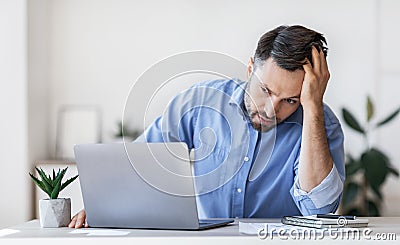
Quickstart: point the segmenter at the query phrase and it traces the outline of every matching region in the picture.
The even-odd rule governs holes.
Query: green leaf
[[[368,200],[368,216],[380,216],[380,213],[378,207],[376,203],[370,200]]]
[[[371,96],[367,96],[367,121],[369,122],[373,116],[374,114],[374,106],[372,101],[370,97]]]
[[[62,184],[60,192],[62,190],[75,180],[77,177],[78,179],[78,175],[75,176],[69,179],[65,182]]]
[[[53,189],[52,185],[50,184],[49,180],[44,172],[40,167],[40,169],[36,167],[35,167],[42,180],[43,185],[44,184],[46,191],[46,193],[51,193]]]
[[[64,169],[60,171],[60,169],[57,175],[56,174],[56,179],[53,181],[56,182],[61,181],[65,174],[67,170],[67,168]]]
[[[360,162],[355,160],[351,158],[350,158],[348,163],[345,165],[345,169],[346,175],[347,177],[351,176],[359,171],[362,167]]]
[[[380,188],[378,188],[375,186],[371,186],[371,188],[378,198],[381,200],[383,199],[383,197],[379,189]]]
[[[343,205],[346,207],[350,205],[356,198],[359,190],[359,188],[358,184],[354,183],[355,182],[351,182],[347,184],[343,194]]]
[[[53,178],[51,179],[55,180],[56,179],[55,170],[53,169],[52,173],[53,171]]]
[[[48,176],[48,181],[53,188],[54,186],[54,184],[50,174]]]
[[[51,199],[56,199],[58,196],[61,189],[61,183],[62,179],[64,176],[66,172],[68,167],[60,171],[59,172],[57,175],[55,180],[54,181],[54,188],[51,193]]]
[[[54,188],[51,194],[51,197],[49,198],[53,199],[57,199],[60,191],[61,185],[61,179],[63,178],[60,178],[56,180],[55,183]]]
[[[377,127],[379,127],[389,122],[393,119],[399,114],[400,110],[400,108],[399,108],[391,114],[386,118],[378,123],[377,122]]]
[[[43,181],[41,181],[30,173],[29,174],[33,180],[36,185],[46,193],[50,196],[50,193],[48,193],[43,183],[41,182]]]
[[[365,134],[365,130],[361,127],[357,120],[347,109],[343,108],[342,110],[342,114],[344,119],[348,126],[349,126],[353,129],[360,133]]]
[[[395,169],[391,167],[388,167],[389,172],[393,174],[398,177],[399,177],[399,172]]]
[[[370,186],[379,191],[381,184],[385,181],[387,173],[390,171],[388,167],[389,161],[388,159],[383,153],[373,148],[362,154],[361,158],[362,166],[365,171],[365,175],[366,179]]]

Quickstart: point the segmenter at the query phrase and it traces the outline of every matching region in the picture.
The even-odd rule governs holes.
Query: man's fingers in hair
[[[320,72],[321,67],[320,54],[320,53],[314,45],[312,48],[312,57],[313,67],[314,71],[319,72]]]

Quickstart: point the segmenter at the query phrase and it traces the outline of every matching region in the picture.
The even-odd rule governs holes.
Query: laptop
[[[231,223],[233,219],[219,220],[221,219],[199,220],[197,211],[194,180],[192,173],[192,168],[187,145],[181,142],[173,143],[137,143],[85,144],[75,145],[74,150],[80,182],[83,200],[89,227],[125,228],[156,229],[199,230],[222,226]]]

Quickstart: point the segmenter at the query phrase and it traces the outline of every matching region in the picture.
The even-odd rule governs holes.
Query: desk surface
[[[254,235],[246,235],[239,232],[238,220],[233,224],[223,227],[201,231],[150,230],[138,229],[99,229],[95,228],[81,229],[59,228],[41,228],[37,219],[23,224],[0,230],[0,243],[3,244],[58,244],[69,244],[79,242],[84,240],[86,244],[108,244],[111,242],[118,242],[118,244],[131,244],[136,243],[159,244],[186,244],[190,241],[190,244],[221,244],[221,242],[232,245],[237,244],[259,244],[261,242],[272,244],[288,242],[276,235],[263,240]],[[336,244],[337,242],[350,244],[363,244],[366,242],[376,243],[378,239],[380,242],[398,244],[400,239],[400,217],[371,217],[369,226],[367,227],[370,231],[367,238],[362,233],[365,228],[359,228],[361,234],[359,238],[333,237],[326,235],[322,238],[307,240],[307,244],[317,243],[332,244]],[[251,222],[261,222],[278,223],[279,219],[240,219],[240,221]],[[101,230],[106,230],[107,234],[96,233],[88,235],[91,231],[98,231]],[[304,242],[305,240],[297,240],[289,237],[287,240],[294,242]],[[12,234],[6,234],[9,232],[17,232]],[[74,231],[79,233],[70,233]]]

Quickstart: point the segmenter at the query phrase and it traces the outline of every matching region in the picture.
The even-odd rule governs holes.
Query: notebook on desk
[[[341,216],[337,218],[319,218],[313,215],[309,216],[284,216],[281,220],[282,224],[301,226],[305,227],[318,228],[345,228],[350,227],[354,228],[367,227],[369,222],[369,220],[365,218],[346,219],[345,217]]]
[[[91,144],[75,145],[74,150],[80,181],[82,195],[88,223],[90,227],[131,228],[197,230],[222,226],[234,221],[230,219],[224,220],[198,220],[195,191],[188,148],[185,143],[114,143],[112,144]]]

